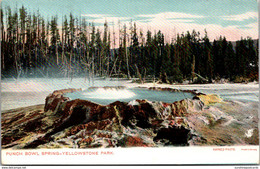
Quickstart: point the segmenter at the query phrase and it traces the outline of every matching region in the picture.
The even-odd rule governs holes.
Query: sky
[[[63,15],[69,15],[70,12],[77,16],[85,17],[88,22],[94,22],[96,26],[102,26],[106,20],[110,25],[113,24],[117,25],[119,20],[121,25],[125,24],[129,26],[130,21],[135,22],[139,31],[147,32],[147,29],[152,30],[152,32],[160,30],[169,38],[175,38],[177,33],[183,33],[194,30],[199,31],[203,36],[205,28],[210,39],[211,40],[218,39],[220,35],[225,36],[227,40],[234,41],[242,38],[250,37],[254,39],[258,38],[258,0],[2,0],[2,7],[10,6],[12,9],[19,8],[23,5],[32,13],[39,10],[40,14],[47,18],[53,16],[58,15],[60,23]]]

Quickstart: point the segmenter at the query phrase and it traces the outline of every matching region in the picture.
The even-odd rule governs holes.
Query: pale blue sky
[[[219,32],[228,32],[232,31],[232,28],[237,29],[241,32],[241,36],[254,36],[255,39],[258,36],[257,23],[257,14],[258,8],[256,0],[2,0],[2,7],[10,6],[13,10],[17,6],[19,9],[23,4],[31,13],[35,12],[39,9],[41,15],[48,17],[55,15],[59,15],[59,21],[61,21],[61,16],[66,14],[67,15],[71,12],[75,15],[85,17],[90,22],[96,22],[96,25],[101,25],[104,18],[110,22],[120,19],[121,22],[128,22],[131,20],[138,22],[142,27],[145,24],[154,29],[158,29],[163,26],[168,25],[169,29],[173,29],[172,26],[178,31],[185,31],[191,29],[190,27],[198,28],[199,30],[205,27],[210,34],[215,29],[222,29],[224,30]],[[154,28],[157,24],[158,28]],[[212,30],[207,28],[212,27]]]

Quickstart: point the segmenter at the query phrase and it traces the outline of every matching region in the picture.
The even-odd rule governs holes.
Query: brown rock
[[[235,103],[229,103],[221,104],[222,99],[215,95],[210,95],[198,94],[192,99],[186,99],[174,102],[175,103],[152,102],[145,100],[138,100],[128,103],[117,101],[105,106],[79,99],[71,100],[63,95],[66,93],[77,91],[79,89],[67,89],[63,90],[58,90],[47,96],[45,106],[35,106],[7,111],[2,113],[2,147],[6,148],[10,147],[14,148],[61,147],[66,147],[73,148],[78,146],[79,148],[100,147],[115,147],[119,146],[128,147],[140,147],[155,146],[160,144],[169,145],[189,145],[190,143],[194,145],[231,145],[236,143],[241,144],[257,144],[258,140],[258,117],[254,115],[256,114],[259,106],[254,106],[250,109],[241,107]],[[175,92],[179,90],[168,88],[149,88],[152,90],[165,90],[171,92]],[[253,129],[252,136],[245,137],[245,130]],[[189,91],[195,94],[197,91]]]
[[[140,137],[134,136],[125,136],[123,140],[122,139],[123,145],[121,146],[126,147],[147,147],[150,146],[145,143],[144,142]]]

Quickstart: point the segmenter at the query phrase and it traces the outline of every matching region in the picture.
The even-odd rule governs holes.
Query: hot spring
[[[187,98],[191,98],[195,96],[193,93],[180,91],[168,91],[156,90],[152,90],[145,88],[134,88],[114,87],[93,87],[86,90],[74,92],[72,93],[67,93],[65,96],[70,98],[71,100],[78,99],[88,100],[99,104],[106,105],[107,105],[116,101],[128,102],[136,99],[154,101],[161,101],[167,103],[171,103]]]

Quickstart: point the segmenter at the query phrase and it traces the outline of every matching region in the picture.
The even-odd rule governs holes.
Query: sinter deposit
[[[6,111],[2,113],[2,148],[12,148],[16,149],[33,148],[83,148],[106,147],[156,147],[165,146],[214,145],[258,145],[258,102],[243,103],[232,101],[224,101],[218,95],[212,94],[207,95],[193,91],[185,91],[194,95],[194,97],[180,100],[172,103],[159,101],[152,101],[145,99],[136,99],[129,101],[116,101],[106,105],[102,105],[88,100],[76,99],[71,100],[66,94],[80,91],[80,89],[67,89],[55,91],[46,97],[45,105],[34,106]],[[156,90],[172,92],[176,92],[176,89],[150,88],[150,90]]]

